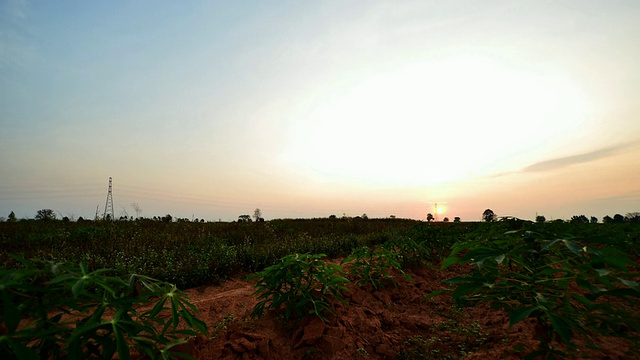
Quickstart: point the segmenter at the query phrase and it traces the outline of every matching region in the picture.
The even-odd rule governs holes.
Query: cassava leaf
[[[530,306],[528,307],[524,307],[515,309],[510,312],[509,311],[509,316],[510,322],[509,326],[513,326],[514,324],[518,323],[526,318],[533,312],[538,309],[538,306]]]

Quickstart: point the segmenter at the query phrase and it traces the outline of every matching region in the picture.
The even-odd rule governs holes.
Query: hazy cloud
[[[543,161],[535,163],[522,169],[521,172],[540,172],[554,170],[574,165],[593,161],[613,155],[619,152],[628,146],[627,144],[624,144],[601,149],[581,154],[557,158]]]

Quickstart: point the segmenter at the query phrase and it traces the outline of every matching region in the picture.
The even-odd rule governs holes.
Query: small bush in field
[[[64,263],[18,259],[24,266],[18,269],[0,269],[0,293],[3,304],[0,320],[0,358],[37,359],[82,359],[89,358],[110,359],[117,355],[121,359],[131,359],[131,349],[153,358],[173,359],[186,357],[171,350],[173,346],[187,342],[187,337],[207,333],[206,324],[195,317],[198,308],[188,302],[189,298],[173,285],[144,276],[133,274],[125,277],[109,276],[110,270],[103,269],[90,272],[84,264],[74,266]]]
[[[259,301],[254,307],[253,316],[258,318],[263,316],[265,309],[277,309],[284,305],[286,311],[284,316],[288,319],[294,315],[299,318],[307,314],[313,314],[326,321],[325,312],[333,313],[332,306],[332,300],[337,300],[346,304],[341,292],[347,290],[345,285],[349,282],[343,275],[342,269],[337,265],[321,261],[327,255],[321,254],[312,255],[308,254],[292,254],[282,258],[279,263],[269,267],[260,272],[250,275],[247,279],[257,279],[256,290],[253,294],[258,296]]]

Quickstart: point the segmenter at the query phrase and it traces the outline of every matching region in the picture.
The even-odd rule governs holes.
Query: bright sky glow
[[[457,181],[472,176],[487,175],[501,166],[506,170],[515,166],[526,166],[532,159],[522,155],[550,142],[565,138],[586,122],[585,113],[588,103],[577,87],[558,76],[535,75],[469,58],[463,59],[446,59],[438,63],[413,64],[399,70],[371,77],[340,94],[335,100],[310,111],[311,117],[293,125],[285,160],[313,172],[318,176],[384,186],[430,185],[450,181]],[[347,154],[362,154],[356,160]],[[557,125],[552,134],[547,130]],[[509,158],[517,153],[517,158]]]
[[[131,203],[138,203],[144,216],[166,215],[230,221],[259,207],[267,219],[286,217],[324,217],[335,214],[424,218],[439,202],[438,218],[478,220],[487,207],[500,216],[567,218],[579,214],[600,217],[640,210],[640,42],[640,3],[633,1],[472,1],[418,2],[372,1],[361,2],[203,1],[162,1],[146,2],[5,0],[0,7],[0,218],[14,211],[19,218],[32,218],[38,209],[51,208],[63,215],[90,217],[103,213],[109,176],[113,177],[116,215],[135,215]]]

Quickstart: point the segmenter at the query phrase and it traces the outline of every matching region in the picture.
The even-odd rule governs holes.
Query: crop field
[[[310,219],[241,223],[208,223],[140,221],[98,222],[30,221],[0,223],[2,314],[0,329],[0,358],[114,357],[125,358],[215,358],[224,357],[365,358],[431,359],[440,358],[490,358],[495,356],[518,359],[527,355],[533,358],[593,357],[608,351],[601,339],[619,338],[622,343],[621,358],[637,358],[640,332],[639,290],[640,223],[583,224],[510,221],[483,223],[431,223],[400,219]],[[229,293],[243,293],[244,312],[224,313],[221,300],[206,307],[203,299],[222,298],[227,280],[240,287]],[[504,318],[497,327],[495,319],[483,322],[463,316],[480,310]],[[360,313],[382,320],[355,329]],[[525,341],[509,332],[520,326],[531,336]],[[311,339],[307,333],[319,328],[321,334]],[[210,288],[216,294],[203,296]]]

